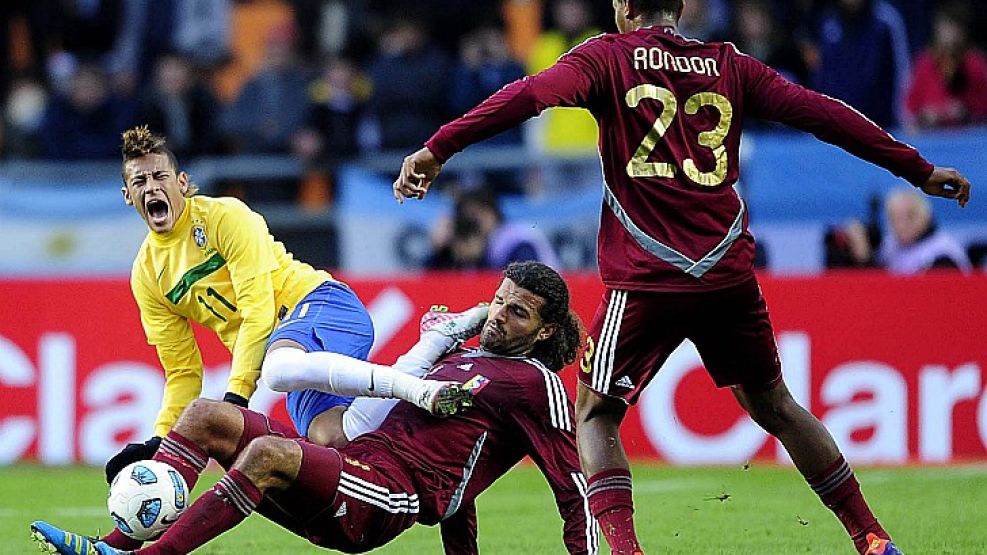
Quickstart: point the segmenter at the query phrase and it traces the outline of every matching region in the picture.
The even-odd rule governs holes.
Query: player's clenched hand
[[[952,168],[935,167],[929,178],[920,187],[927,195],[956,199],[960,207],[965,207],[970,198],[971,184],[965,177],[956,170]]]
[[[422,199],[427,193],[430,186],[441,170],[443,165],[428,148],[423,148],[404,159],[399,176],[393,185],[393,192],[395,199],[402,204],[405,198],[415,198]]]
[[[107,484],[111,483],[114,477],[125,467],[130,464],[138,461],[151,459],[159,448],[161,441],[160,437],[155,436],[143,443],[131,443],[124,447],[119,453],[115,455],[106,463],[105,469]]]

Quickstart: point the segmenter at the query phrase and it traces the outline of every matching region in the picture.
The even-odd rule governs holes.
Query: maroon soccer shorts
[[[314,444],[298,436],[291,427],[269,419],[264,415],[244,409],[245,430],[241,446],[262,435],[275,435],[296,441],[303,450],[302,463],[295,482],[285,491],[266,496],[257,508],[258,513],[317,545],[345,552],[363,552],[386,544],[417,521],[419,506],[418,496],[406,468],[375,444],[355,443],[338,450]]]
[[[672,352],[687,338],[694,342],[709,374],[717,387],[740,386],[749,391],[765,391],[781,381],[781,369],[774,336],[765,303],[756,279],[752,278],[744,283],[718,290],[690,292],[655,292],[608,289],[591,323],[587,345],[580,363],[580,382],[600,394],[622,399],[632,405]]]

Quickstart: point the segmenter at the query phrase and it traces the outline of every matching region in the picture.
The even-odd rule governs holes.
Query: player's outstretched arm
[[[423,199],[427,193],[430,186],[442,169],[443,165],[434,154],[426,146],[418,151],[408,156],[404,160],[398,177],[393,184],[393,194],[398,203],[402,205],[406,198],[412,198]]]
[[[956,170],[952,168],[945,168],[937,166],[924,184],[919,186],[927,195],[952,199],[956,199],[960,207],[965,207],[970,198],[971,188],[971,183],[961,174]]]

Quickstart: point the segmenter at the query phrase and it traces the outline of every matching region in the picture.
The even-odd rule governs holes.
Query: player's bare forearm
[[[956,200],[960,207],[965,207],[970,200],[971,190],[971,184],[963,175],[953,168],[945,168],[937,166],[927,180],[920,187],[926,194]]]
[[[443,165],[431,150],[424,146],[423,148],[405,158],[398,176],[393,185],[393,194],[398,203],[402,205],[406,198],[416,198],[420,200],[425,197],[431,184],[441,171]]]

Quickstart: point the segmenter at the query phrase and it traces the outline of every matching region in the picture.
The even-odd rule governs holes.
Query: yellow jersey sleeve
[[[248,208],[240,201],[230,200],[218,216],[215,227],[217,249],[226,261],[242,320],[232,350],[231,371],[227,391],[249,399],[256,389],[267,342],[276,322],[276,304],[272,273],[280,267],[271,246],[272,242],[266,223],[262,217]]]
[[[148,283],[143,267],[135,266],[131,281],[132,292],[139,308],[143,328],[149,344],[154,345],[165,374],[165,387],[161,406],[154,425],[154,435],[164,437],[171,429],[184,408],[201,393],[203,374],[202,358],[188,320],[172,312],[161,298],[154,294],[154,290]]]

